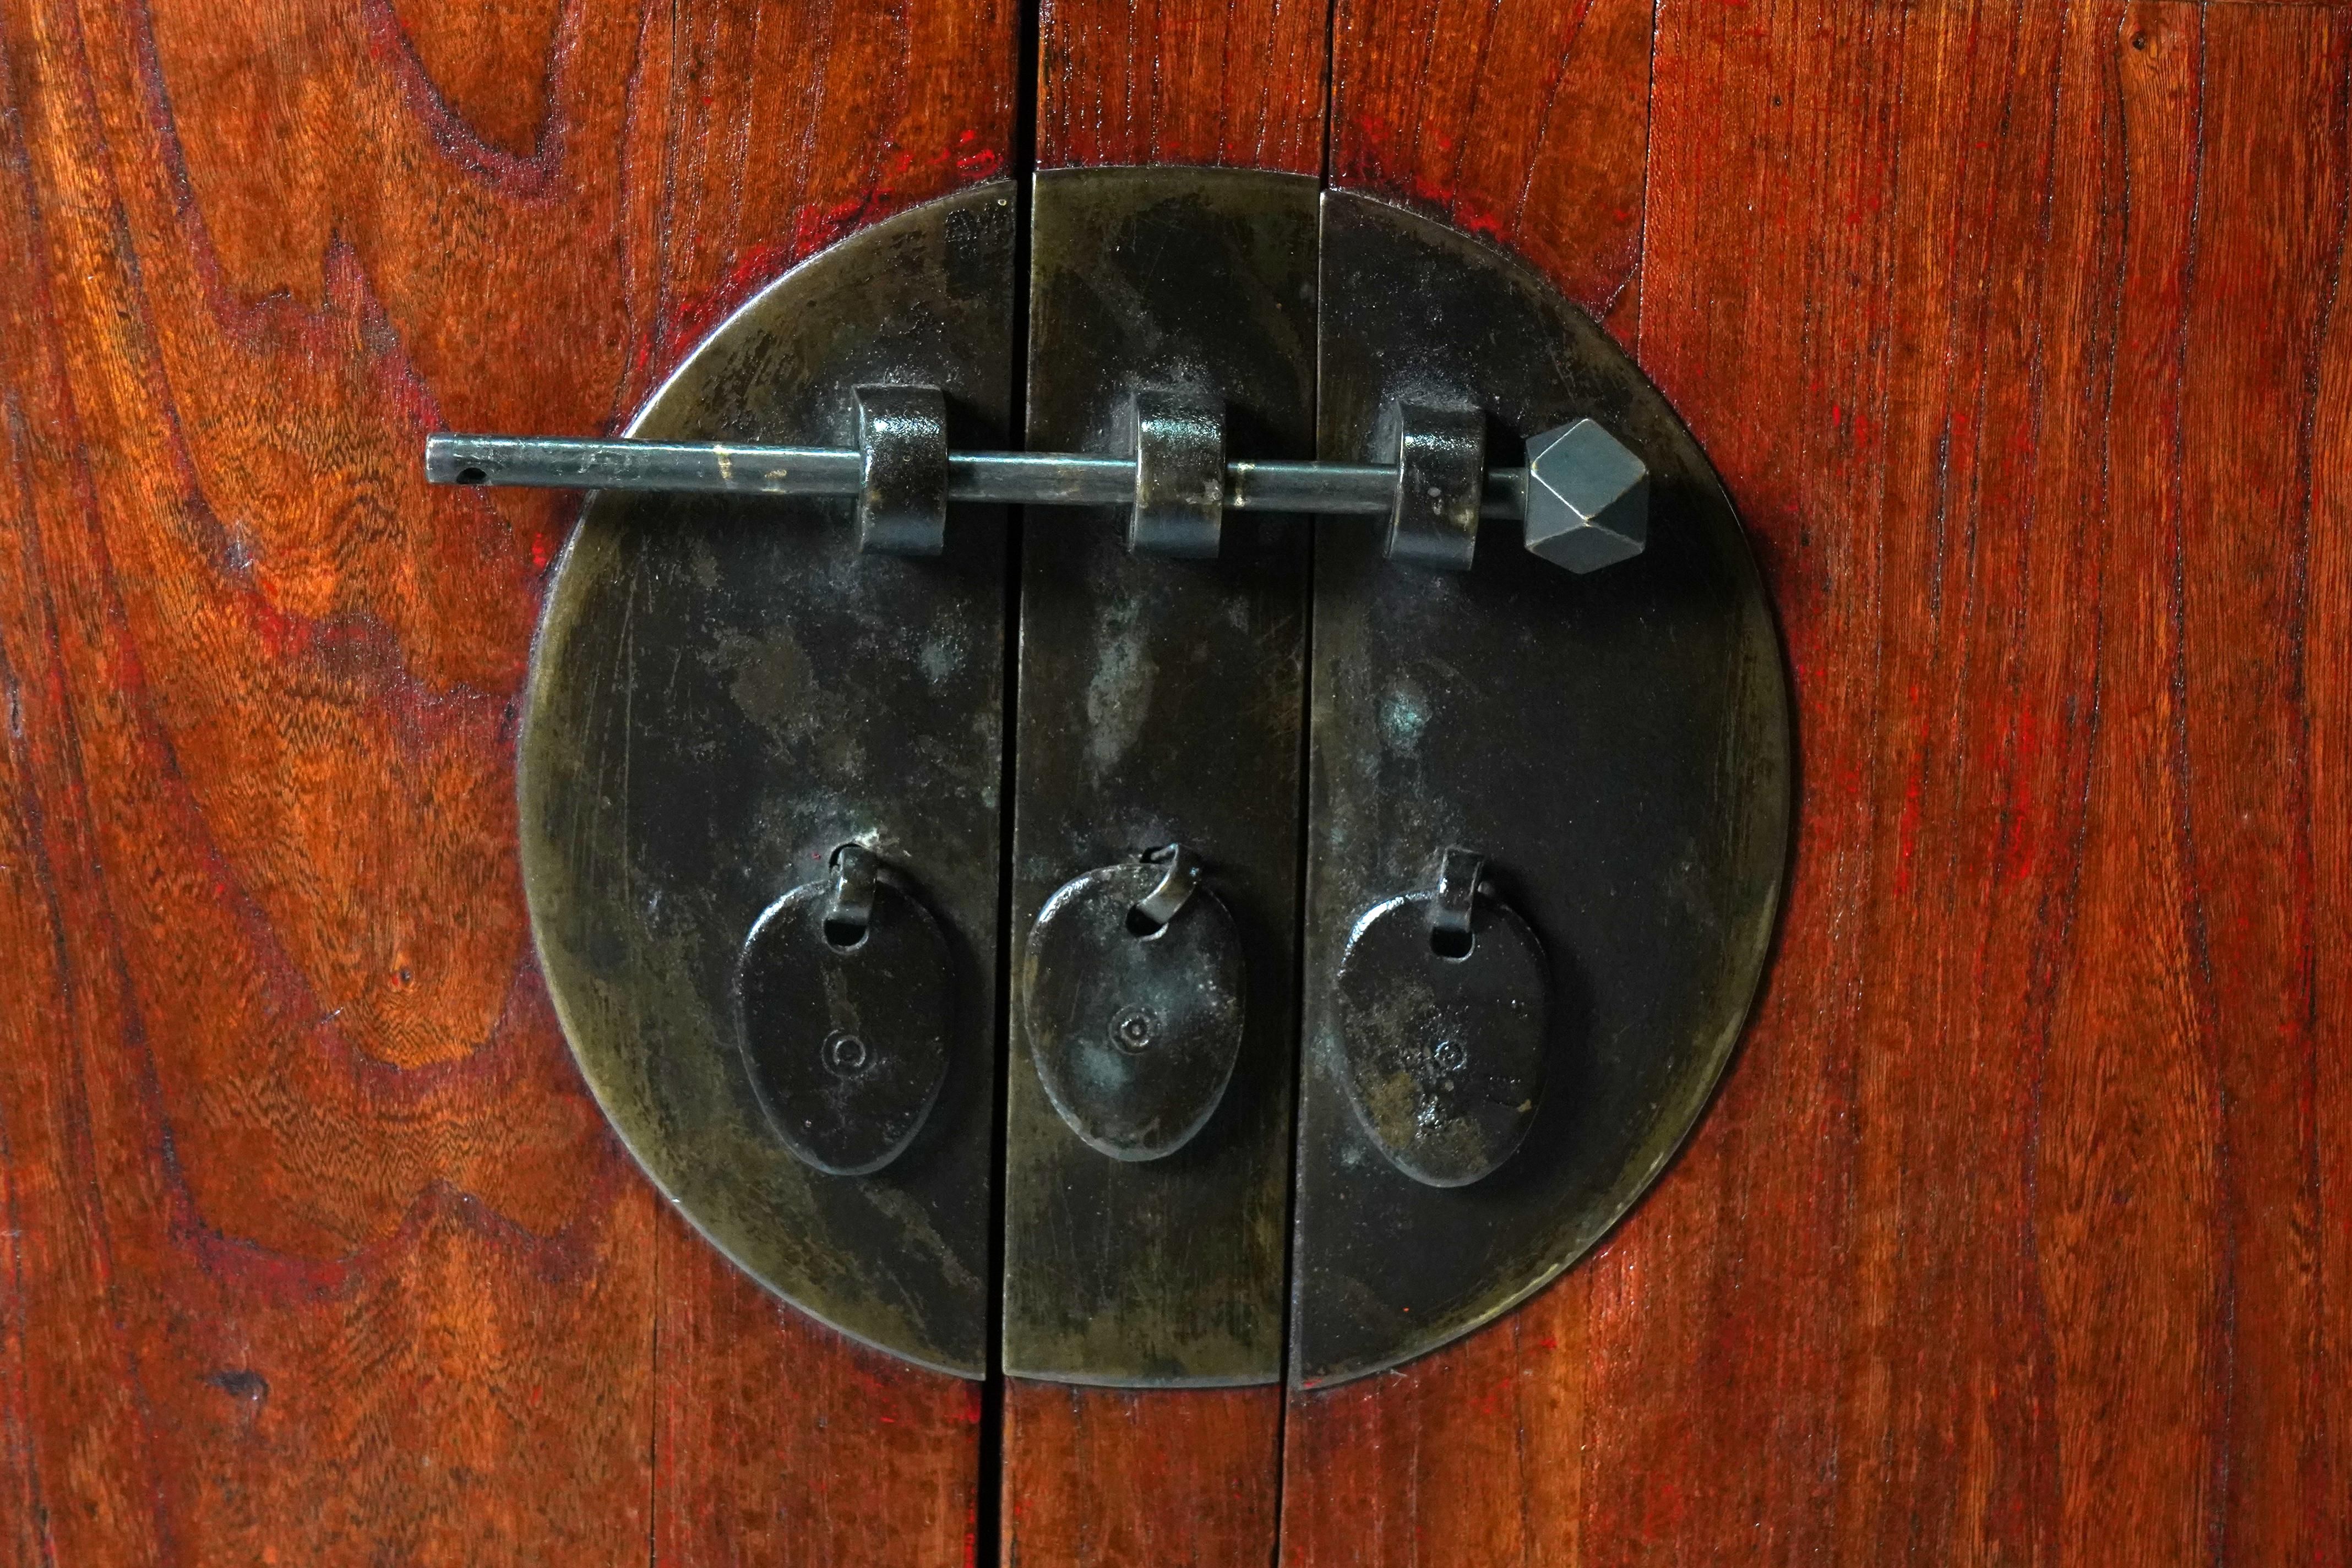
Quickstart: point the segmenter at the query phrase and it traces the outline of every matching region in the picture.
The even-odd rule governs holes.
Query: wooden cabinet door
[[[1041,161],[1268,163],[1422,207],[1517,250],[1605,322],[1678,405],[1741,506],[1778,608],[1796,697],[1801,790],[1790,899],[1763,997],[1717,1103],[1675,1166],[1596,1254],[1500,1325],[1388,1375],[1293,1394],[1111,1395],[1013,1385],[1004,1399],[1006,1562],[1253,1562],[1389,1568],[1592,1563],[2343,1563],[2352,1556],[2352,1002],[2344,984],[2352,872],[2352,340],[2338,304],[2352,194],[2352,27],[2327,8],[2261,5],[1495,3],[1335,0],[1328,26],[1274,5],[1055,4],[1045,13],[1037,112]]]
[[[768,278],[858,226],[1013,164],[1018,14],[982,0],[914,0],[899,5],[559,4],[559,0],[162,0],[153,5],[34,2],[0,12],[1,674],[7,712],[0,804],[0,1560],[28,1564],[339,1563],[956,1563],[971,1555],[980,1477],[981,1390],[860,1351],[767,1297],[696,1238],[627,1160],[571,1063],[534,963],[515,860],[513,731],[537,604],[577,497],[426,489],[420,442],[440,426],[589,433],[616,428],[688,347]]]
[[[2352,342],[2339,305],[2352,187],[2352,24],[2294,4],[1408,0],[901,0],[898,5],[0,0],[0,1551],[26,1564],[408,1562],[1394,1565],[1743,1563],[2342,1563],[2352,1557]],[[429,429],[611,430],[731,305],[825,242],[965,182],[1042,165],[1263,165],[1409,203],[1522,253],[1631,348],[1709,449],[1753,535],[1786,641],[1801,769],[1789,902],[1758,1012],[1713,1109],[1666,1177],[1590,1259],[1496,1327],[1395,1372],[1328,1389],[1128,1393],[940,1378],[853,1345],[761,1295],[669,1213],[609,1134],[568,1059],[532,959],[513,858],[512,730],[538,599],[575,500],[426,489],[416,454]]]

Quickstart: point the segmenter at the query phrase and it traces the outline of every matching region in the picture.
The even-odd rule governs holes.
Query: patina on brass
[[[1344,192],[1322,195],[1319,457],[1341,462],[1380,458],[1384,410],[1398,400],[1484,410],[1490,462],[1524,461],[1524,442],[1589,416],[1647,465],[1647,548],[1588,577],[1560,571],[1507,539],[1481,540],[1468,572],[1419,571],[1382,558],[1378,540],[1331,529],[1317,549],[1302,1070],[1291,1375],[1301,1384],[1328,1384],[1394,1364],[1490,1321],[1557,1277],[1596,1242],[1656,1178],[1702,1112],[1743,1023],[1773,931],[1789,839],[1790,763],[1787,686],[1770,615],[1741,528],[1707,460],[1659,393],[1601,328],[1521,263],[1415,214]],[[1425,884],[1432,855],[1445,845],[1476,845],[1498,896],[1533,928],[1551,964],[1542,1094],[1523,1142],[1489,1175],[1464,1185],[1432,1186],[1385,1159],[1349,1100],[1345,1005],[1337,989],[1344,942],[1367,910]]]
[[[534,931],[556,1007],[588,1081],[635,1157],[693,1223],[754,1278],[822,1320],[908,1359],[972,1378],[985,1373],[991,1212],[1005,577],[1002,510],[954,508],[937,556],[863,549],[847,499],[603,492],[590,501],[554,579],[532,663],[519,763],[522,859]],[[967,448],[1007,444],[1015,227],[1014,187],[1001,180],[908,212],[817,255],[777,281],[705,341],[641,412],[629,434],[650,439],[849,446],[857,439],[860,386],[942,388],[948,434]],[[946,942],[945,1077],[908,1143],[869,1175],[828,1174],[795,1157],[761,1110],[738,1036],[736,964],[756,921],[788,890],[821,881],[842,845],[860,845],[905,876]],[[896,483],[868,522],[904,549],[932,549],[930,485]],[[921,415],[932,397],[868,397],[869,414]],[[859,1164],[877,1152],[852,1141],[840,1158]],[[885,1042],[858,1040],[877,1062]]]
[[[947,1077],[956,1024],[953,952],[915,889],[878,864],[862,845],[837,849],[832,877],[794,889],[762,914],[744,945],[738,970],[738,1036],[747,1073],[770,1123],[797,1157],[819,1171],[836,1175],[870,1175],[898,1157],[916,1139]]]
[[[1195,879],[1161,913],[1153,907],[1157,889],[1171,880],[1164,865],[1141,860],[1090,871],[1065,885],[1049,899],[1028,934],[1015,986],[1024,1005],[1024,1026],[1041,1086],[1065,1123],[1092,1148],[1117,1160],[1150,1162],[1171,1155],[1201,1130],[1220,1104],[1240,1049],[1246,1014],[1246,981],[1238,932],[1220,900]]]

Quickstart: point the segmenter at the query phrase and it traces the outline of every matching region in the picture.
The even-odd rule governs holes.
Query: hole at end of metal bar
[[[458,470],[455,476],[455,482],[463,485],[479,485],[485,482],[488,477],[485,469],[475,466],[467,466]]]
[[[1438,957],[1459,963],[1470,957],[1475,948],[1475,938],[1469,930],[1454,930],[1442,927],[1433,927],[1430,933],[1431,949]]]

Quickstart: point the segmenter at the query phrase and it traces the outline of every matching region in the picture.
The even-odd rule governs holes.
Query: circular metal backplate
[[[1522,264],[1412,213],[1326,192],[1321,232],[1320,456],[1378,462],[1381,410],[1393,402],[1483,409],[1491,462],[1517,462],[1525,440],[1579,416],[1599,419],[1644,459],[1654,480],[1649,550],[1585,579],[1527,554],[1511,525],[1484,527],[1466,573],[1383,562],[1377,528],[1328,524],[1318,541],[1292,1377],[1317,1384],[1389,1366],[1489,1321],[1559,1275],[1633,1206],[1697,1121],[1747,1015],[1778,910],[1790,821],[1789,701],[1771,618],[1738,521],[1704,456],[1657,391],[1601,329]],[[751,1275],[824,1321],[906,1358],[973,1377],[985,1372],[1001,802],[1004,584],[1002,518],[960,510],[936,561],[860,552],[846,501],[599,496],[591,502],[553,582],[528,687],[520,770],[522,860],[535,936],[555,1005],[590,1085],[635,1155],[693,1222]],[[1014,207],[1002,181],[902,215],[798,267],[706,341],[632,426],[642,437],[853,444],[858,385],[941,385],[956,448],[1008,446]],[[945,1083],[910,1144],[869,1176],[829,1175],[797,1159],[763,1112],[742,1056],[734,992],[738,956],[760,916],[855,840],[897,868],[938,922],[951,973]],[[1370,910],[1417,892],[1441,846],[1475,848],[1549,963],[1541,1097],[1520,1144],[1489,1174],[1446,1187],[1414,1179],[1380,1152],[1349,1100],[1338,977],[1345,937]]]
[[[587,1080],[634,1155],[692,1222],[751,1276],[826,1322],[915,1362],[977,1378],[986,1361],[1004,587],[1003,512],[960,508],[936,559],[861,551],[847,500],[604,494],[593,498],[555,574],[533,656],[519,761],[521,858],[534,934],[554,1004]],[[1011,183],[997,181],[906,212],[820,253],[779,279],[702,342],[630,426],[636,437],[855,446],[859,385],[937,386],[946,391],[950,438],[961,448],[1007,446],[1014,212]],[[735,992],[738,960],[757,921],[789,890],[819,880],[837,847],[856,841],[897,870],[940,928],[949,969],[944,1082],[910,1143],[871,1175],[827,1174],[796,1157],[762,1111],[741,1047]]]

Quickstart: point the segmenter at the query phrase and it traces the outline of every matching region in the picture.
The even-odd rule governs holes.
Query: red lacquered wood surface
[[[2286,7],[1811,5],[1760,9],[1666,0],[1652,51],[1620,62],[1617,107],[1648,122],[1635,315],[1611,318],[1706,443],[1744,510],[1782,618],[1798,698],[1802,802],[1792,890],[1766,995],[1719,1099],[1679,1163],[1591,1260],[1499,1328],[1396,1373],[1292,1402],[1282,1556],[1302,1565],[1815,1562],[2343,1563],[2352,1552],[2352,1082],[2341,958],[2352,898],[2345,798],[2352,656],[2352,342],[2342,317],[2352,29],[2328,11]],[[1334,117],[1349,177],[1476,216],[1514,187],[1494,121],[1442,119],[1399,141],[1420,78],[1389,61],[1407,6],[1342,5]],[[1507,210],[1501,232],[1583,298],[1626,262],[1550,221],[1595,201]],[[1447,136],[1461,137],[1458,184],[1428,174]]]
[[[1774,1561],[2344,1563],[2352,1553],[2352,1070],[2342,953],[2352,949],[2352,356],[2338,307],[2352,184],[2352,37],[2339,17],[2294,6],[1664,5],[1343,2],[1333,18],[1331,174],[1515,245],[1632,343],[1706,443],[1746,511],[1782,616],[1799,694],[1804,800],[1790,912],[1757,1024],[1694,1147],[1599,1255],[1506,1324],[1394,1374],[1307,1397],[1006,1390],[1002,1550],[1022,1563],[1265,1562],[1318,1564]],[[605,9],[396,4],[76,8],[14,0],[0,7],[0,1542],[11,1563],[412,1561],[961,1562],[973,1554],[976,1395],[851,1348],[758,1294],[660,1207],[581,1093],[532,972],[509,852],[512,700],[564,501],[426,492],[415,457],[430,427],[609,428],[710,321],[788,261],[876,216],[1003,167],[1010,149],[1013,14],[985,7]],[[1041,18],[1039,162],[1323,164],[1321,8],[1049,5]]]
[[[92,6],[11,2],[0,31],[0,1558],[26,1563],[447,1562],[954,1563],[971,1556],[979,1401],[971,1386],[898,1367],[788,1315],[688,1237],[612,1141],[570,1065],[532,963],[511,848],[514,703],[542,583],[576,500],[426,490],[418,451],[430,428],[608,429],[717,316],[793,259],[877,216],[1005,167],[1011,146],[1014,15],[993,5],[647,7],[388,0]]]
[[[1631,341],[1647,151],[1652,7],[1647,0],[1577,0],[1571,4],[1449,0],[1339,0],[1334,7],[1329,183],[1420,207],[1462,229],[1517,251],[1543,269],[1564,292]]]
[[[1012,1381],[1005,1387],[1004,1563],[1100,1568],[1115,1565],[1265,1563],[1272,1561],[1278,1504],[1276,1482],[1280,1471],[1279,1390],[1121,1392]]]
[[[1326,6],[1286,0],[1040,0],[1035,156],[1040,168],[1188,163],[1262,168],[1320,174],[1325,160],[1325,76],[1328,21]]]

